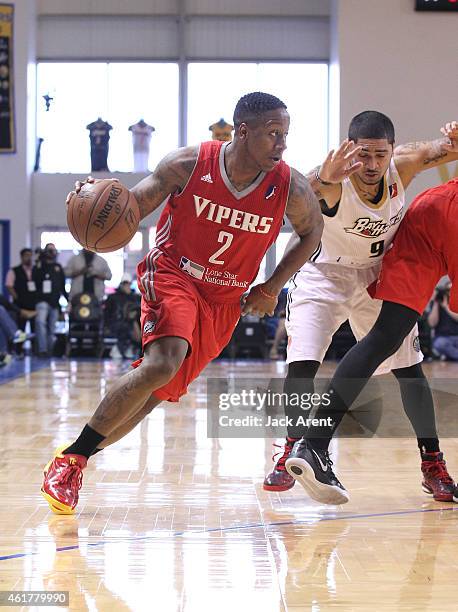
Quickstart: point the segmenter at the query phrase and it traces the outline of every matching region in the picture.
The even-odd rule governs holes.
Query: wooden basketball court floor
[[[190,394],[179,405],[163,404],[127,437],[91,460],[87,471],[76,516],[53,516],[39,494],[43,466],[56,445],[76,437],[109,384],[126,363],[55,360],[36,371],[0,384],[0,464],[0,590],[69,591],[70,610],[197,612],[376,611],[432,611],[457,610],[456,587],[458,572],[458,504],[435,503],[421,491],[418,455],[414,438],[338,439],[332,448],[336,471],[351,494],[350,503],[340,507],[324,506],[310,500],[298,485],[286,493],[263,492],[262,479],[271,466],[272,439],[207,439],[205,375],[192,385]],[[246,375],[247,370],[261,376],[283,376],[284,364],[279,362],[216,362],[208,366],[206,376]],[[458,446],[456,438],[447,438],[442,443],[452,475],[458,476]],[[439,362],[426,368],[430,375],[454,377],[458,366]],[[22,610],[45,609],[29,605]]]

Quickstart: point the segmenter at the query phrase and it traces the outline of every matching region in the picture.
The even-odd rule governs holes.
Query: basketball
[[[121,248],[130,242],[138,228],[140,217],[139,207],[134,195],[122,184],[112,179],[104,179],[94,183],[84,183],[79,192],[72,195],[69,201],[67,211],[67,223],[72,235],[85,249],[101,253],[114,251]]]

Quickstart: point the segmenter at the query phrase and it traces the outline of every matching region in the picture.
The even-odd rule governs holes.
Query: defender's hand
[[[255,286],[251,289],[246,297],[242,306],[242,315],[251,314],[262,317],[267,314],[272,317],[278,301],[278,296],[273,296],[268,291],[264,283]]]
[[[458,153],[458,121],[448,122],[444,127],[443,126],[440,130],[444,136],[448,138],[450,142],[442,144],[441,148],[447,152]]]
[[[362,167],[362,162],[356,161],[356,157],[363,147],[356,146],[354,142],[347,139],[345,139],[337,150],[338,151],[331,150],[328,154],[326,158],[318,172],[320,179],[325,182],[333,184],[338,184]]]

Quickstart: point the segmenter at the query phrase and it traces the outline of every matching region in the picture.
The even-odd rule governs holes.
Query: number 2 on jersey
[[[218,242],[223,244],[223,246],[210,256],[208,261],[213,264],[222,265],[225,263],[224,260],[218,260],[217,258],[225,251],[229,248],[233,240],[233,234],[224,231],[220,231],[218,238]]]
[[[382,255],[384,251],[384,240],[381,240],[371,244],[371,248],[370,250],[371,254],[370,257],[377,257]]]

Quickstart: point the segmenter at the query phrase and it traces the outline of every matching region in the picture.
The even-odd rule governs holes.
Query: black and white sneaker
[[[329,456],[329,452],[314,448],[308,440],[303,438],[296,442],[285,464],[286,469],[289,474],[302,485],[311,498],[322,503],[336,505],[344,504],[349,501],[349,497],[348,493],[332,471],[332,467],[333,463]]]

